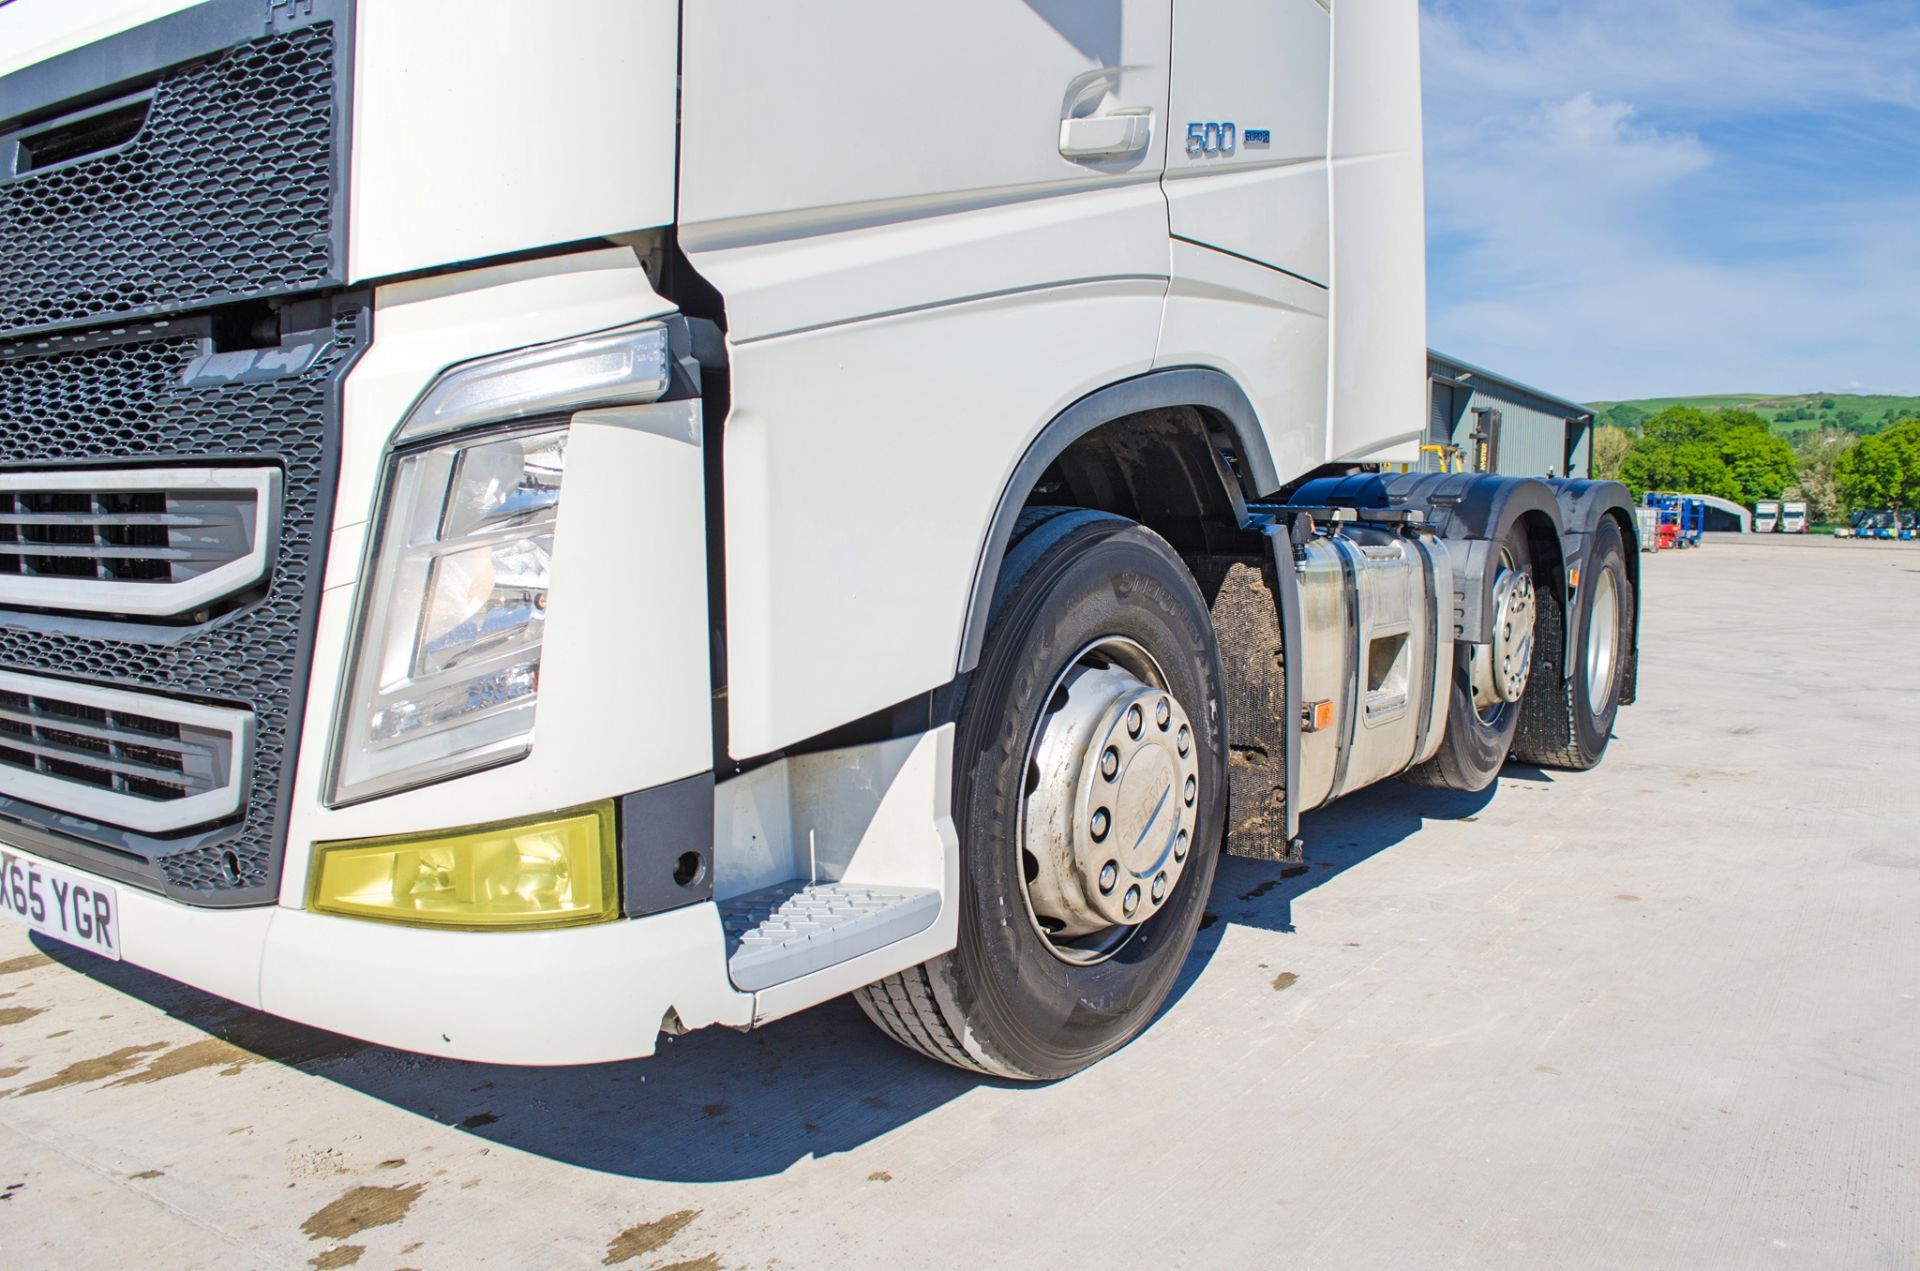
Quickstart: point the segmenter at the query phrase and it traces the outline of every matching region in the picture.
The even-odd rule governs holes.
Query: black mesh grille
[[[16,334],[113,318],[136,317],[315,287],[335,277],[333,152],[335,93],[333,25],[323,23],[242,45],[165,75],[155,87],[140,132],[125,147],[0,184],[0,334]]]
[[[33,616],[0,612],[0,668],[174,694],[253,710],[257,720],[255,755],[244,816],[235,824],[172,839],[144,838],[0,798],[0,814],[96,844],[119,863],[118,872],[204,904],[271,900],[278,883],[282,840],[283,779],[291,762],[306,672],[301,653],[323,562],[315,549],[330,512],[334,386],[366,337],[360,311],[345,311],[333,322],[332,343],[308,370],[276,380],[184,388],[180,372],[204,347],[199,336],[173,328],[141,329],[107,343],[13,356],[0,346],[0,468],[130,461],[276,462],[284,472],[285,501],[276,559],[263,594],[194,628],[161,630],[125,624],[34,621]]]

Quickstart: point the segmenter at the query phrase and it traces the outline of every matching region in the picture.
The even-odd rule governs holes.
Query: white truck
[[[1809,532],[1808,508],[1804,501],[1788,500],[1781,504],[1779,528],[1781,532],[1789,534],[1803,534]]]
[[[758,1024],[851,992],[881,1029],[931,1058],[1016,1079],[1058,1078],[1111,1053],[1155,1017],[1191,949],[1221,852],[1297,860],[1300,814],[1380,779],[1477,791],[1508,761],[1591,767],[1635,686],[1638,574],[1634,510],[1617,484],[1406,472],[1425,430],[1422,144],[1415,0],[992,0],[928,6],[873,0],[7,0],[0,33],[0,917],[283,1017],[421,1053],[527,1065],[648,1056],[662,1031]]]
[[[1758,500],[1755,505],[1751,531],[1758,534],[1773,534],[1780,528],[1781,504],[1780,500]]]

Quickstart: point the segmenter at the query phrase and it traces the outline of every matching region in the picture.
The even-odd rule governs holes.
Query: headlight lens
[[[565,468],[566,428],[464,438],[394,459],[367,606],[339,740],[333,792],[335,802],[350,801],[520,757],[530,748],[558,506]]]

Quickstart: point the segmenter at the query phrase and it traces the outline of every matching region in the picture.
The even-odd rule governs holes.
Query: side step
[[[844,962],[922,931],[933,924],[939,910],[939,893],[936,889],[878,887],[838,883],[811,883],[797,879],[719,902],[729,949],[729,974],[736,987],[753,992]]]

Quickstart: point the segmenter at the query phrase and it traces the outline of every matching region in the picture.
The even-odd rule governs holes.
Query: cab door
[[[1166,154],[1172,0],[977,0],[941,4],[877,0],[708,0],[683,7],[678,243],[725,303],[733,407],[724,427],[728,741],[736,756],[761,755],[934,688],[953,678],[981,546],[1012,469],[1042,427],[1081,395],[1152,367],[1170,270],[1166,207],[1160,186]]]

